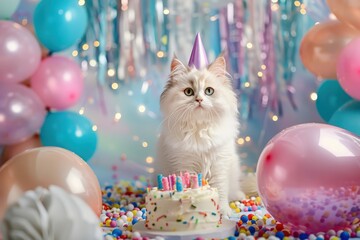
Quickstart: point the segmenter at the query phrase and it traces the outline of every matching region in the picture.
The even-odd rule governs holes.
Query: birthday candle
[[[184,176],[182,172],[181,170],[179,175],[182,181],[182,185],[184,189],[185,187],[185,181]]]
[[[184,175],[184,182],[183,183],[186,188],[190,187],[190,176],[189,172],[185,172]]]
[[[207,185],[207,183],[205,179],[206,178],[202,178],[202,184],[203,186]]]
[[[172,179],[171,175],[168,176],[169,190],[173,190],[172,187],[173,186]]]
[[[202,174],[200,173],[198,173],[198,184],[200,188],[202,185]]]
[[[174,190],[175,190],[176,186],[175,187],[176,183],[176,174],[173,174],[169,177],[171,177],[171,183],[172,181],[171,189]]]
[[[195,189],[199,187],[198,180],[198,176],[196,175],[191,175],[190,178],[191,184],[191,188]]]
[[[162,180],[163,189],[164,191],[168,191],[169,189],[169,185],[168,178],[167,177],[163,177]]]
[[[162,174],[158,174],[157,179],[158,184],[158,188],[159,190],[163,189],[163,186],[162,181],[163,175]]]
[[[176,179],[176,190],[179,192],[183,191],[182,179],[179,175]]]

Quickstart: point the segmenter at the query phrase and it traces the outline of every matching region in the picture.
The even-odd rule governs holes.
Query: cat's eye
[[[213,94],[214,93],[214,89],[210,87],[207,87],[205,90],[205,94],[209,96]]]
[[[193,96],[194,94],[194,90],[191,88],[187,88],[184,90],[184,94],[187,96]]]

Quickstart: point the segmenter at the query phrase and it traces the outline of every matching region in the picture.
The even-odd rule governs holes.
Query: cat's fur
[[[238,116],[237,99],[232,87],[231,81],[226,70],[226,65],[224,57],[220,56],[210,65],[206,68],[199,70],[185,66],[176,57],[172,59],[170,77],[161,96],[160,104],[164,119],[158,145],[157,157],[155,163],[155,175],[161,173],[165,175],[187,171],[194,173],[201,173],[209,182],[210,186],[218,188],[222,213],[229,215],[232,211],[229,207],[229,200],[239,200],[245,197],[240,188],[240,163],[236,149],[236,141],[239,125]],[[193,89],[195,95],[187,96],[184,92],[187,87]],[[204,90],[208,87],[212,87],[214,91],[213,95],[206,95]]]

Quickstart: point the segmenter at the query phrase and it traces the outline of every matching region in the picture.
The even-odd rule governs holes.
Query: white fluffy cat
[[[187,67],[174,57],[171,64],[171,73],[169,79],[161,96],[160,104],[164,119],[158,144],[157,157],[155,163],[155,176],[160,173],[165,175],[187,171],[195,173],[201,173],[209,182],[210,186],[218,188],[222,213],[230,216],[229,200],[235,200],[244,199],[244,195],[240,188],[240,162],[237,155],[236,142],[239,127],[237,101],[229,76],[226,70],[225,58],[221,56],[206,68],[199,70]]]

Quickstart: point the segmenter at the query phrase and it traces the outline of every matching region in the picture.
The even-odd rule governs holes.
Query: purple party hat
[[[205,49],[201,40],[200,33],[197,33],[194,43],[190,58],[188,64],[189,67],[195,66],[198,69],[205,67],[208,65],[208,61]]]

